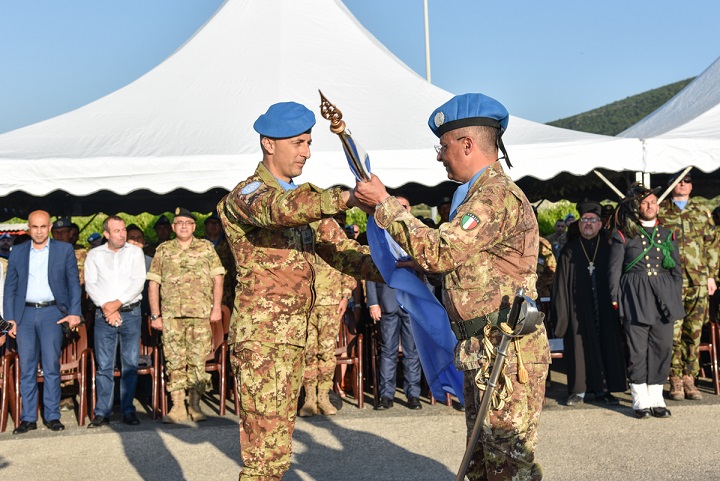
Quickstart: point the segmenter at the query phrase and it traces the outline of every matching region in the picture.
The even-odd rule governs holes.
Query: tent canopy
[[[356,140],[369,152],[374,170],[387,185],[401,191],[414,203],[434,204],[454,190],[432,147],[437,141],[426,125],[428,114],[452,96],[414,73],[361,26],[340,0],[265,0],[228,0],[196,34],[161,64],[131,84],[79,109],[0,136],[0,167],[4,173],[0,183],[0,210],[19,214],[39,207],[71,216],[99,211],[157,212],[180,204],[207,213],[227,190],[252,173],[261,156],[258,136],[252,129],[252,122],[274,102],[295,100],[316,111],[312,156],[299,180],[325,187],[336,184],[354,185],[337,138],[329,132],[329,122],[319,116],[319,88],[341,111]],[[585,198],[589,188],[576,180],[599,166],[610,172],[643,170],[642,145],[637,139],[602,136],[566,130],[512,117],[504,139],[515,168],[508,173],[515,179],[533,185],[540,198]],[[559,191],[537,182],[555,178],[563,172]]]

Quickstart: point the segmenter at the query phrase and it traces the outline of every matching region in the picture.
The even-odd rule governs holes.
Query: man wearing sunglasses
[[[678,243],[683,276],[682,294],[686,317],[675,322],[674,336],[670,375],[671,388],[670,398],[674,400],[688,399],[693,400],[702,399],[702,395],[694,383],[699,373],[699,349],[702,327],[709,319],[708,297],[713,295],[716,289],[715,273],[718,272],[718,259],[716,245],[718,241],[708,212],[690,198],[693,182],[692,177],[688,173],[674,187],[669,197],[661,203],[658,219],[661,225],[675,232]],[[677,175],[668,182],[669,186],[677,180]]]

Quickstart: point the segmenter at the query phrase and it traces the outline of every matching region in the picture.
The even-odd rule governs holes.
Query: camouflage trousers
[[[292,449],[292,437],[296,417],[298,398],[303,372],[303,349],[297,346],[256,342],[250,341],[236,344],[231,360],[237,378],[240,403],[240,435],[241,455],[244,466],[240,474],[240,481],[261,481],[280,480],[289,468]]]
[[[304,353],[305,365],[303,383],[307,384],[330,385],[327,389],[331,387],[336,365],[335,349],[341,321],[337,313],[337,306],[323,306],[315,305],[309,319],[307,340]]]
[[[212,333],[208,318],[164,318],[163,323],[163,350],[165,358],[165,365],[168,378],[167,387],[168,392],[180,391],[190,388],[197,389],[204,393],[205,386],[212,380],[210,374],[205,371],[205,365],[206,359],[212,349]]]
[[[510,399],[501,410],[490,410],[478,442],[474,449],[466,475],[470,481],[529,480],[542,480],[542,471],[540,465],[536,462],[534,453],[538,438],[537,431],[545,393],[545,382],[548,371],[548,364],[525,364],[529,377],[529,382],[525,384],[518,383],[515,364],[506,365],[506,372],[512,381],[513,393]],[[469,441],[476,420],[482,397],[482,391],[477,387],[475,380],[478,370],[464,371],[464,389],[467,436]]]
[[[674,326],[673,349],[670,372],[672,376],[680,376],[687,374],[698,375],[700,370],[699,359],[699,348],[701,337],[702,327],[709,319],[708,315],[709,311],[708,306],[707,287],[683,287],[683,302],[686,313],[685,319],[675,321]]]

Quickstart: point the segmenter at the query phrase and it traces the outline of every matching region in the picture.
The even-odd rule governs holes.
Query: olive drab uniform
[[[404,210],[398,201],[391,197],[376,208],[375,219],[422,268],[432,273],[443,273],[444,301],[451,323],[457,325],[486,316],[493,327],[489,329],[488,340],[496,350],[502,336],[496,325],[497,318],[508,310],[517,288],[523,287],[529,297],[536,298],[535,288],[539,235],[537,222],[531,206],[522,192],[503,171],[497,161],[487,168],[474,183],[451,221],[435,229],[427,227]],[[550,355],[545,327],[541,325],[537,331],[511,343],[505,368],[506,385],[499,386],[499,395],[504,399],[504,408],[490,410],[489,425],[483,432],[475,449],[466,475],[470,480],[491,479],[541,479],[542,473],[534,455]],[[482,394],[478,385],[487,382],[492,365],[483,344],[484,337],[482,328],[471,337],[459,340],[455,353],[455,364],[464,374],[464,391],[468,438],[475,422]],[[529,376],[529,383],[521,384],[517,377],[519,355],[514,348],[517,344]]]
[[[686,375],[697,376],[699,372],[699,348],[702,325],[709,321],[707,279],[713,278],[718,269],[717,235],[709,215],[690,198],[682,211],[669,197],[661,203],[658,216],[658,220],[661,225],[673,231],[678,241],[683,278],[682,294],[686,317],[675,322],[671,375],[679,377]]]
[[[193,389],[202,393],[210,380],[210,375],[205,370],[205,361],[212,348],[212,332],[209,322],[213,301],[214,277],[226,273],[212,244],[204,239],[193,238],[189,247],[183,248],[176,238],[160,244],[157,248],[146,278],[160,285],[161,310],[163,321],[163,343],[168,377],[167,390],[171,393],[187,389]]]
[[[315,301],[315,254],[319,255],[335,268],[352,275],[377,280],[381,278],[369,255],[369,249],[348,238],[331,216],[347,209],[339,189],[322,190],[310,184],[302,184],[293,190],[285,191],[262,162],[253,175],[236,186],[218,205],[218,211],[236,261],[238,282],[228,341],[231,348],[231,360],[238,380],[240,403],[240,439],[243,468],[240,479],[280,479],[290,466],[291,442],[297,407],[297,400],[303,373],[303,350],[306,343],[309,317]]]

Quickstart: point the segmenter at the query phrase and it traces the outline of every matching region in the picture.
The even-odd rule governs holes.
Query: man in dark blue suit
[[[72,329],[81,323],[81,292],[77,264],[73,248],[70,244],[49,239],[50,217],[46,211],[34,211],[29,215],[28,224],[31,241],[15,246],[10,256],[5,284],[4,310],[5,318],[14,325],[8,333],[17,339],[21,373],[20,380],[20,392],[23,402],[20,424],[12,434],[21,434],[37,428],[37,368],[41,358],[44,376],[44,423],[51,431],[61,431],[65,427],[60,421],[60,357],[63,338],[62,323]]]
[[[420,393],[421,366],[411,329],[409,315],[401,308],[396,299],[395,294],[396,290],[384,284],[377,284],[368,280],[366,284],[367,290],[367,303],[371,318],[376,322],[380,322],[380,331],[382,336],[378,386],[380,398],[376,410],[385,410],[392,407],[396,385],[397,363],[400,339],[402,342],[404,383],[403,387],[408,401],[408,408],[415,410],[422,408],[419,397]],[[402,197],[397,198],[408,212],[410,208],[408,200]]]

